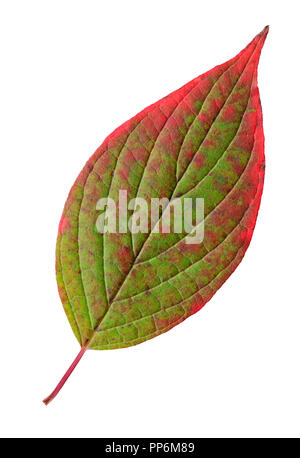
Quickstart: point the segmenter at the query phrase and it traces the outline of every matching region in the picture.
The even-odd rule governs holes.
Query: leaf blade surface
[[[236,57],[204,74],[144,110],[114,131],[89,160],[77,179],[67,200],[61,221],[57,244],[57,280],[62,301],[73,331],[81,345],[93,349],[109,349],[135,345],[168,330],[201,308],[213,295],[239,264],[250,242],[256,219],[263,185],[264,167],[264,155],[262,117],[257,84],[257,67],[260,53],[267,32],[263,31]],[[112,197],[118,204],[118,192],[121,188],[128,190],[128,200],[139,196],[149,202],[152,197],[163,198],[203,197],[205,201],[205,239],[200,246],[186,245],[184,234],[99,234],[94,230],[97,217],[96,202],[103,197]]]

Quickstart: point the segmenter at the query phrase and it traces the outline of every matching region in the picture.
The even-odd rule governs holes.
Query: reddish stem
[[[75,359],[63,377],[54,390],[48,397],[43,400],[44,404],[47,405],[54,399],[68,379],[79,362],[87,349],[86,345],[84,348],[83,346]]]

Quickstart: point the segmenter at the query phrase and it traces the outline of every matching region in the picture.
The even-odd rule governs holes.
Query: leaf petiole
[[[44,404],[47,405],[55,398],[70,376],[79,362],[83,356],[87,348],[85,345],[84,348],[83,346],[73,362],[52,393],[46,398],[43,401]]]

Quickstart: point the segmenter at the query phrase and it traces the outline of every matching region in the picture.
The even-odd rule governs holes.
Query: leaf
[[[233,272],[243,257],[252,237],[262,193],[264,174],[264,140],[261,108],[257,83],[257,69],[260,53],[268,31],[267,26],[247,47],[231,60],[196,78],[181,88],[145,109],[115,130],[103,143],[88,161],[76,180],[67,199],[59,227],[56,256],[57,283],[64,309],[74,333],[81,346],[80,353],[56,389],[44,402],[48,403],[55,396],[87,349],[112,349],[135,345],[167,331],[201,309]],[[171,201],[176,198],[204,198],[204,241],[199,244],[186,244],[187,233],[156,233],[152,230],[147,233],[99,233],[95,227],[99,212],[96,207],[100,198],[110,197],[118,204],[120,189],[128,191],[128,200],[139,197],[150,203],[150,199],[167,197]]]

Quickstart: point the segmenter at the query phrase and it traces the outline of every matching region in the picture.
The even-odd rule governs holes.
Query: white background
[[[1,244],[0,385],[0,435],[6,437],[194,437],[300,436],[300,398],[299,203],[299,13],[297,1],[194,1],[190,0],[130,1],[18,1],[0,1],[0,58]],[[166,334],[130,349],[87,353],[57,398],[46,408],[41,401],[55,386],[79,350],[64,313],[57,292],[54,268],[57,227],[67,193],[86,160],[113,129],[149,104],[239,52],[267,23],[271,26],[259,67],[259,81],[264,116],[267,170],[262,204],[252,244],[239,268],[203,310]]]

